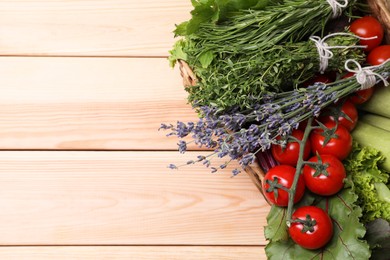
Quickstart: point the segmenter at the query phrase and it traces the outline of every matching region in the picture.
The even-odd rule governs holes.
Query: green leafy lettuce
[[[357,204],[362,208],[363,212],[362,221],[365,223],[380,218],[390,221],[390,201],[389,178],[389,173],[381,169],[380,164],[386,159],[376,149],[369,147],[364,147],[355,142],[351,153],[344,163],[348,175],[350,175],[353,182],[355,191],[358,196]]]

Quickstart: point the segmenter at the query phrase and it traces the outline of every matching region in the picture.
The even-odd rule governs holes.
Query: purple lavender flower
[[[178,142],[178,148],[180,153],[185,153],[187,149],[187,143],[185,141],[181,140]]]
[[[235,169],[232,171],[233,177],[239,174],[240,173],[242,172],[236,168],[237,169]]]
[[[283,114],[279,113],[274,113],[269,116],[266,121],[267,122],[269,123],[268,128],[275,128],[283,124],[284,123]]]
[[[247,166],[253,163],[255,159],[255,154],[251,153],[247,153],[249,154],[246,154],[241,158],[240,163],[243,167]]]
[[[173,169],[178,169],[178,167],[177,166],[173,164],[169,164],[168,167],[168,168]]]

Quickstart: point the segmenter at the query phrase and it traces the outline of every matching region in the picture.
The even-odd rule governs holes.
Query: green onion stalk
[[[217,53],[240,53],[244,52],[253,54],[257,52],[285,42],[297,42],[324,29],[325,25],[333,18],[340,15],[343,10],[354,6],[355,1],[337,0],[328,1],[326,0],[313,0],[309,1],[301,0],[285,0],[280,4],[270,5],[261,10],[243,10],[237,15],[232,17],[223,23],[207,23],[201,24],[198,32],[187,37],[195,43],[198,51],[197,55],[198,57],[208,52]],[[329,3],[332,2],[334,7]]]

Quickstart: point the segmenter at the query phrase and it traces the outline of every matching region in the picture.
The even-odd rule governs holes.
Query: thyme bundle
[[[316,45],[312,40],[295,43],[287,43],[283,45],[276,45],[264,51],[251,55],[223,55],[204,69],[200,62],[195,59],[192,52],[193,48],[183,43],[183,50],[187,55],[187,61],[192,68],[199,79],[198,85],[186,89],[189,93],[188,99],[192,103],[196,102],[200,105],[212,105],[224,109],[233,106],[239,106],[241,109],[253,106],[247,96],[257,96],[269,92],[281,92],[291,90],[298,87],[302,83],[310,79],[319,69],[320,59]],[[364,56],[363,52],[358,50],[356,45],[359,40],[351,35],[337,35],[325,41],[329,48],[334,48],[331,46],[339,46],[331,50],[336,59],[329,59],[328,70],[338,71],[344,67],[344,61],[348,59],[353,59],[359,61],[364,61]]]
[[[323,30],[327,22],[347,8],[354,6],[355,1],[337,0],[315,0],[311,1],[295,0],[285,0],[261,1],[261,8],[236,10],[223,20],[219,20],[224,1],[210,0],[201,2],[194,1],[193,17],[190,21],[180,24],[175,32],[185,38],[176,43],[169,58],[173,66],[177,60],[186,60],[199,79],[197,86],[185,89],[189,92],[188,99],[190,103],[201,105],[211,105],[224,109],[238,105],[241,109],[252,106],[249,96],[258,95],[269,92],[281,92],[291,90],[314,75],[319,69],[319,56],[315,43],[307,38],[315,33]],[[357,39],[344,36],[337,36],[325,42],[332,46],[349,46],[343,49],[337,49],[333,51],[337,58],[329,61],[329,70],[340,70],[346,59],[362,60],[363,56],[361,52],[349,48],[357,43]]]

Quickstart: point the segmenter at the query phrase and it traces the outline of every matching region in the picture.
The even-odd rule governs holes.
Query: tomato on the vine
[[[313,206],[304,206],[299,208],[292,214],[292,218],[293,222],[289,228],[289,234],[293,241],[299,245],[304,248],[313,250],[318,249],[324,246],[329,242],[332,237],[333,233],[333,224],[331,219],[327,213],[323,209]]]
[[[311,145],[313,154],[319,153],[320,155],[327,154],[335,155],[338,159],[343,160],[347,157],[352,149],[352,138],[348,130],[344,126],[340,125],[336,126],[335,122],[329,122],[324,124],[326,128],[325,130],[322,128],[315,129],[310,136]]]
[[[367,46],[364,50],[367,52],[371,51],[371,50],[380,45],[383,39],[384,34],[384,30],[382,26],[378,20],[371,16],[365,16],[363,17],[358,19],[351,23],[350,27],[350,31],[356,35],[365,38],[377,37],[377,38],[366,40],[361,39],[360,42],[361,45],[365,45]]]
[[[275,145],[277,144],[272,145],[271,150],[273,156],[275,160],[279,162],[281,164],[286,164],[294,166],[296,165],[298,160],[300,147],[299,143],[295,141],[290,141],[292,142],[288,142],[284,148],[280,145]],[[293,130],[291,136],[295,137],[296,139],[301,140],[303,139],[304,133],[303,131],[296,129],[298,130]],[[307,141],[304,148],[304,154],[303,159],[306,160],[310,155],[310,143],[311,142]]]
[[[348,129],[346,130],[352,131],[355,127],[357,123],[358,117],[358,112],[355,106],[351,101],[345,100],[343,103],[341,102],[333,106],[327,107],[323,112],[319,119],[322,123],[335,122],[337,121],[346,128]]]
[[[274,204],[278,206],[287,206],[289,199],[289,193],[281,188],[274,188],[272,187],[274,184],[283,186],[288,189],[292,186],[296,169],[294,167],[287,165],[279,165],[270,169],[266,174],[264,178],[263,185],[263,192],[270,203]],[[305,187],[304,181],[302,175],[299,178],[297,185],[294,199],[294,203],[298,202],[304,195]]]
[[[371,51],[368,55],[366,59],[369,64],[372,65],[379,65],[390,59],[390,45],[382,45],[378,47],[377,47]]]
[[[326,196],[334,195],[342,189],[344,185],[343,181],[346,177],[346,172],[344,167],[341,161],[337,157],[330,155],[324,154],[326,155],[315,156],[309,159],[309,162],[315,164],[306,164],[303,169],[303,175],[306,187],[311,191],[316,194]]]

